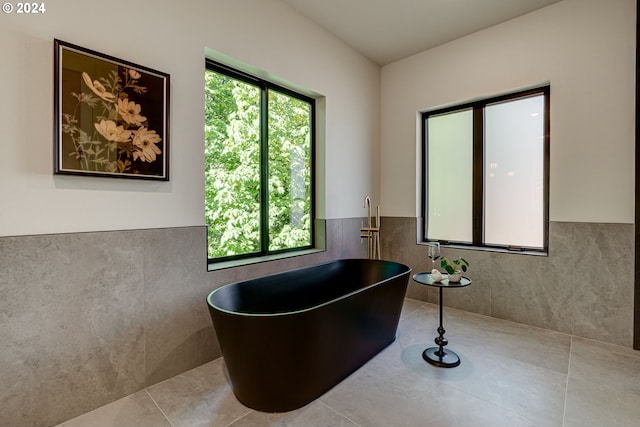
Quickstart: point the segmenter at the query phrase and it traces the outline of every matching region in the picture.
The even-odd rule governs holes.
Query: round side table
[[[448,340],[444,337],[445,331],[443,327],[443,288],[461,288],[469,285],[473,282],[468,278],[463,276],[460,282],[456,283],[450,283],[448,279],[444,279],[440,282],[434,282],[430,273],[418,273],[413,276],[413,280],[420,284],[439,288],[439,326],[437,330],[439,335],[434,340],[438,347],[427,348],[423,353],[423,359],[434,366],[451,368],[460,365],[460,359],[458,355],[451,350],[446,350],[444,347],[448,344]]]

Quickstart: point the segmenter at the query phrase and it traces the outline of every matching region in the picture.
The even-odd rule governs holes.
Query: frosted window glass
[[[428,168],[427,181],[428,194],[427,217],[427,238],[463,242],[472,242],[473,235],[472,231],[473,145],[473,111],[471,109],[443,115],[429,117],[427,121],[428,136],[427,149]]]
[[[491,105],[485,107],[485,142],[484,211],[485,215],[484,240],[485,244],[525,246],[543,249],[544,243],[544,131],[544,96],[539,96]]]

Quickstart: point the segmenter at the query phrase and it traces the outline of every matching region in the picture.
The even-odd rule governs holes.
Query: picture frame
[[[54,40],[54,174],[81,175],[103,177],[169,181],[169,74],[123,60],[56,39]]]

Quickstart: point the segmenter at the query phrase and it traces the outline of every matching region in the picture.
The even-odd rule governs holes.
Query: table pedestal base
[[[445,367],[449,368],[458,366],[460,363],[460,359],[458,355],[454,352],[450,350],[446,350],[441,347],[432,347],[425,350],[422,355],[423,359],[429,363],[436,366],[441,367]]]
[[[445,331],[443,324],[443,288],[458,288],[467,286],[471,284],[471,280],[465,277],[461,278],[460,282],[456,283],[451,283],[448,279],[438,282],[434,282],[430,273],[418,273],[413,276],[413,280],[418,283],[439,288],[439,326],[437,330],[438,334],[434,341],[437,347],[426,348],[422,355],[423,359],[430,364],[438,367],[451,368],[461,365],[460,357],[454,352],[450,350],[445,350],[444,347],[448,345],[448,340],[444,337]]]

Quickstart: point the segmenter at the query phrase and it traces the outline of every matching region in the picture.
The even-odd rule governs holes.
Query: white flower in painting
[[[109,141],[122,142],[126,142],[130,140],[132,133],[132,131],[124,129],[124,126],[119,126],[114,122],[110,120],[102,120],[98,123],[95,123],[95,127],[98,132],[105,138]]]
[[[102,99],[109,102],[115,102],[115,95],[107,91],[105,87],[97,80],[92,81],[89,75],[85,72],[83,72],[82,77],[86,85],[98,96]]]
[[[134,160],[139,159],[144,162],[152,162],[156,160],[156,155],[161,154],[161,150],[155,145],[162,140],[158,134],[153,130],[149,130],[145,127],[140,127],[135,133],[133,139],[133,143],[135,150],[133,153]]]
[[[147,119],[146,117],[140,115],[141,110],[141,106],[132,101],[130,101],[126,98],[120,98],[118,100],[116,109],[122,118],[126,122],[137,126],[141,126]]]
[[[129,69],[128,71],[129,75],[132,79],[139,79],[141,76],[141,74],[137,71],[133,69]]]

